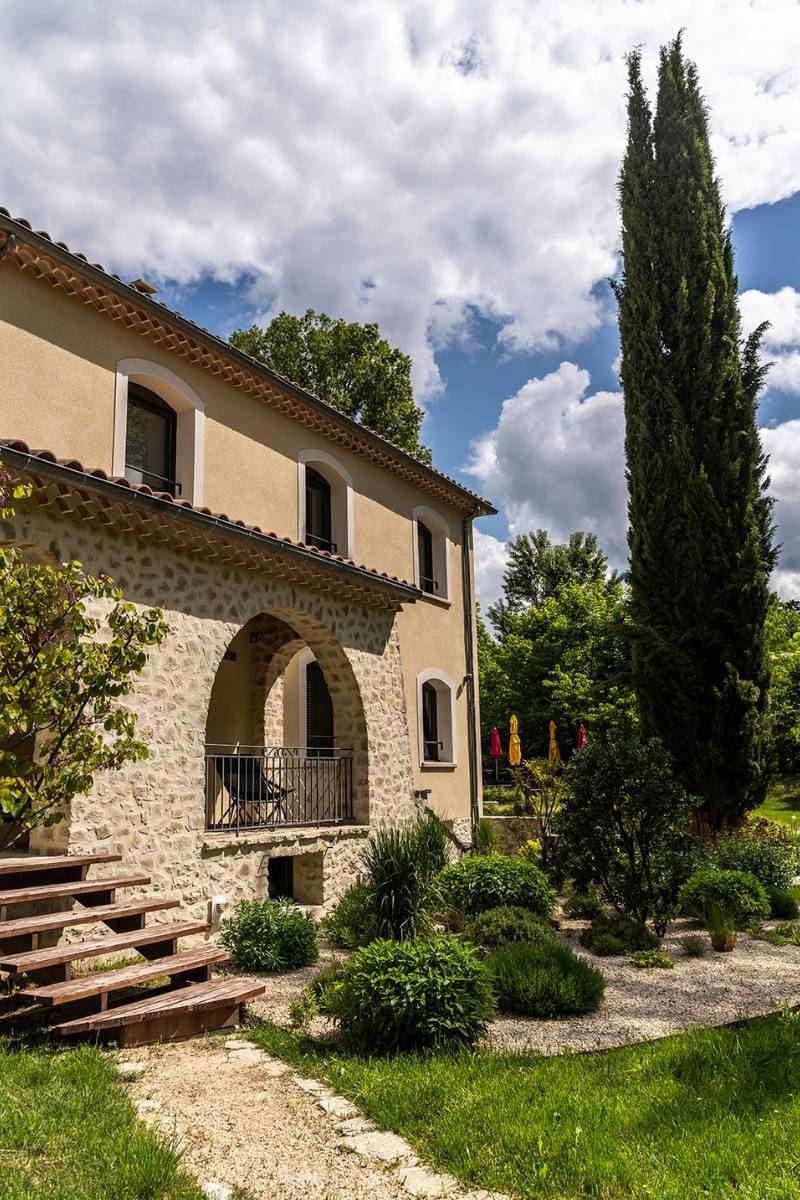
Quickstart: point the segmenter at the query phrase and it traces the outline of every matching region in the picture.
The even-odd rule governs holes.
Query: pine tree
[[[625,410],[634,681],[644,734],[659,734],[671,751],[684,785],[700,799],[708,822],[716,829],[735,822],[763,797],[767,782],[764,758],[764,723],[769,677],[765,646],[765,623],[769,600],[769,575],[776,559],[766,467],[757,429],[756,403],[764,372],[757,354],[765,326],[742,339],[732,249],[709,144],[707,115],[694,65],[685,60],[680,37],[661,51],[656,112],[653,118],[643,86],[639,52],[629,57],[628,142],[620,179],[624,271],[617,288]]]

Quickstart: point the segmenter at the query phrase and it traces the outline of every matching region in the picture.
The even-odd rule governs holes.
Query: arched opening
[[[426,506],[419,506],[412,513],[414,536],[413,552],[416,583],[426,595],[448,602],[451,597],[450,572],[450,538],[449,527],[443,516]]]
[[[293,610],[282,610],[256,615],[232,639],[218,667],[211,692],[206,725],[206,826],[212,830],[234,830],[311,825],[315,826],[364,823],[368,820],[366,727],[359,689],[347,656],[328,629],[306,614]]]
[[[434,668],[422,672],[417,679],[417,711],[420,763],[421,767],[453,767],[456,763],[455,708],[455,688],[446,674]]]

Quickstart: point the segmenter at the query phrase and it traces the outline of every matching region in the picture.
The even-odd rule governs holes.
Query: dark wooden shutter
[[[334,728],[333,705],[322,671],[318,663],[314,661],[307,664],[306,669],[306,739],[310,758],[330,755],[334,746]]]
[[[128,391],[125,464],[126,476],[131,482],[148,484],[154,491],[165,491],[174,496],[180,494],[180,488],[175,479],[177,413],[156,394],[140,385],[130,383]]]
[[[306,542],[326,550],[335,550],[331,540],[332,527],[331,516],[331,486],[319,472],[307,466],[305,474],[306,482]]]
[[[437,693],[435,687],[431,683],[425,682],[422,686],[422,713],[424,750],[423,755],[424,760],[436,762],[440,760],[440,748],[438,730],[438,712]]]
[[[433,551],[433,538],[430,529],[422,522],[418,520],[417,525],[420,584],[423,591],[432,594],[437,591],[438,585],[434,578]]]

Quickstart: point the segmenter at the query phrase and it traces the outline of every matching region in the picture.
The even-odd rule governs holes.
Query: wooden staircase
[[[91,1036],[129,1046],[187,1036],[238,1024],[241,1003],[263,993],[264,985],[233,976],[211,977],[211,967],[230,961],[226,951],[209,944],[178,952],[177,940],[209,931],[206,922],[186,920],[146,927],[147,914],[179,907],[176,899],[147,897],[117,901],[117,891],[149,884],[149,876],[134,873],[99,879],[87,878],[92,864],[118,862],[122,855],[102,853],[78,855],[0,858],[0,971],[25,976],[29,984],[16,993],[55,1018],[50,1024],[63,1036]],[[74,975],[73,964],[128,949],[147,960],[130,966]],[[42,947],[39,939],[70,927],[100,925],[111,931],[102,937],[95,933],[79,942]],[[14,915],[21,905],[76,901],[80,907],[33,916]]]

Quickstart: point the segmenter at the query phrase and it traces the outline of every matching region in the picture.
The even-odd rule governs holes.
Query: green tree
[[[800,615],[791,605],[774,598],[767,618],[767,641],[771,677],[769,715],[769,738],[772,766],[782,774],[800,774]]]
[[[765,465],[757,428],[756,403],[764,372],[757,355],[763,326],[745,340],[741,336],[732,248],[709,146],[707,115],[694,66],[684,59],[680,38],[661,50],[656,114],[653,119],[643,87],[639,52],[629,57],[628,142],[620,178],[624,273],[617,287],[625,411],[630,534],[631,623],[634,681],[644,734],[662,736],[686,790],[701,798],[706,819],[717,828],[736,821],[765,794],[764,726],[769,678],[763,630],[769,601],[768,578],[775,561]]]
[[[377,325],[345,321],[308,309],[302,318],[282,311],[263,329],[256,326],[234,332],[230,338],[231,344],[424,461],[430,462],[430,450],[419,441],[423,412],[415,403],[411,379],[411,359],[383,338]]]
[[[95,774],[147,756],[147,749],[135,736],[136,716],[119,703],[129,693],[146,660],[146,648],[161,643],[168,629],[160,609],[138,610],[123,601],[109,579],[87,576],[76,561],[60,567],[26,562],[17,547],[0,545],[0,758],[0,848],[16,839],[21,830],[60,822],[71,798],[89,791]],[[107,609],[105,620],[89,615],[87,607]],[[20,499],[23,491],[16,487],[11,498]],[[10,516],[9,507],[0,507],[0,515]]]
[[[503,598],[489,609],[489,617],[496,628],[502,629],[508,613],[518,613],[532,606],[537,607],[556,594],[562,586],[572,584],[585,584],[605,579],[608,569],[607,558],[598,545],[596,535],[579,531],[572,533],[567,543],[554,544],[546,530],[538,529],[516,537],[510,542],[508,561],[503,577]]]

